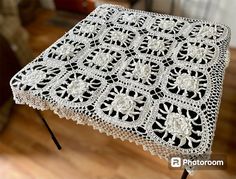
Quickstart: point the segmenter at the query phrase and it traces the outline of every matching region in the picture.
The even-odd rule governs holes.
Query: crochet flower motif
[[[175,26],[176,22],[172,20],[164,20],[162,18],[159,24],[159,27],[162,29],[166,30],[167,29],[173,29]]]
[[[120,78],[124,78],[140,84],[141,83],[145,85],[152,85],[156,82],[158,78],[158,74],[160,73],[160,68],[161,70],[160,64],[148,60],[144,60],[141,58],[135,58],[130,60],[125,68],[121,70],[120,74]]]
[[[110,54],[104,53],[100,53],[98,54],[93,58],[92,62],[96,65],[101,67],[102,68],[108,67],[107,66],[112,60],[112,56]]]
[[[127,115],[127,116],[131,114],[132,115],[134,111],[134,106],[135,108],[134,103],[135,103],[133,99],[129,96],[125,94],[116,94],[114,98],[114,99],[111,104],[108,108],[110,107],[109,112],[109,116],[112,110],[117,110],[115,111],[120,112]]]
[[[101,19],[105,20],[109,20],[110,18],[116,11],[114,8],[109,8],[99,7],[95,9],[96,10],[92,12],[89,16],[90,16]]]
[[[124,87],[118,86],[116,86],[110,90],[109,94],[101,105],[101,109],[105,114],[114,118],[119,121],[121,121],[132,122],[137,120],[139,116],[143,109],[146,99],[146,97],[135,91],[131,91]]]
[[[88,84],[88,83],[84,81],[80,78],[76,79],[76,80],[71,82],[68,86],[67,89],[68,93],[72,95],[73,96],[79,96],[81,102],[82,101],[84,100],[81,97],[82,94],[87,90],[89,85]]]
[[[166,130],[171,133],[175,134],[181,137],[188,137],[191,133],[192,129],[191,124],[189,119],[184,116],[177,113],[170,113],[168,114],[167,115],[165,123],[166,129]]]
[[[170,39],[165,38],[160,36],[156,36],[148,35],[149,36],[145,36],[142,41],[138,48],[139,51],[144,54],[156,56],[154,57],[162,57],[166,56],[169,50],[173,44],[174,41]]]
[[[122,32],[118,31],[113,31],[111,34],[113,40],[116,41],[124,42],[127,38],[127,35]]]
[[[92,79],[94,78],[89,77],[78,72],[74,73],[71,73],[67,78],[57,85],[56,86],[54,91],[56,96],[60,98],[61,100],[75,103],[84,102],[88,101],[92,96],[97,89],[101,86],[101,81],[97,79]]]
[[[28,71],[28,75],[22,77],[22,81],[21,82],[26,85],[29,85],[33,86],[37,85],[38,82],[46,78],[46,73],[45,73],[42,71],[37,71],[37,70],[35,71],[31,69],[31,70]]]
[[[151,72],[151,67],[149,65],[140,63],[139,61],[138,63],[136,63],[135,67],[133,72],[134,78],[140,78],[145,80],[146,79],[150,76]]]
[[[87,38],[92,39],[96,36],[97,36],[98,33],[101,29],[102,25],[99,23],[95,21],[83,20],[82,23],[81,23],[77,25],[73,28],[73,34],[80,36],[83,36]]]
[[[60,73],[60,69],[58,68],[49,67],[39,64],[34,64],[25,69],[19,74],[16,76],[12,82],[12,84],[14,87],[18,87],[19,89],[27,91],[30,90],[38,90],[42,89],[49,84],[54,77]]]
[[[108,9],[104,8],[99,8],[94,11],[96,12],[93,12],[93,14],[99,17],[101,17],[109,11]]]
[[[195,24],[192,29],[190,33],[189,34],[190,37],[197,37],[205,39],[214,40],[218,40],[223,34],[225,30],[222,26],[217,25],[213,24]]]
[[[188,89],[188,91],[192,91],[196,92],[198,89],[199,83],[198,79],[189,75],[185,73],[183,74],[182,74],[176,78],[176,80],[174,84],[180,88],[181,89],[183,89],[187,91]]]
[[[198,47],[190,45],[189,44],[188,51],[188,55],[193,58],[196,58],[198,60],[204,58],[208,53],[208,49],[202,48],[203,47]]]
[[[195,101],[201,100],[205,95],[207,90],[207,77],[202,72],[190,70],[191,69],[186,69],[178,67],[174,67],[176,68],[171,69],[166,82],[165,83],[166,85],[166,89],[173,94],[175,94],[191,99]]]
[[[138,19],[138,16],[133,14],[124,14],[123,13],[122,18],[124,21],[133,22],[135,23]]]
[[[127,25],[140,28],[144,25],[145,21],[148,18],[145,16],[140,14],[128,13],[122,13],[118,19],[117,21],[118,23],[123,25]]]
[[[153,50],[157,50],[164,51],[165,49],[165,44],[163,40],[151,39],[150,39],[148,43],[148,48],[149,48]]]
[[[94,24],[84,24],[81,28],[81,32],[84,33],[91,33],[95,31],[96,29],[96,25]]]
[[[207,64],[213,61],[218,53],[217,49],[215,46],[199,42],[188,42],[184,43],[183,43],[177,55],[177,59],[184,62],[196,64],[203,65]]]
[[[122,57],[121,53],[115,51],[104,47],[100,47],[98,48],[92,49],[92,50],[87,57],[83,60],[82,64],[87,67],[92,68],[99,71],[100,72],[105,72],[103,73],[111,72],[116,69],[113,68]]]
[[[109,44],[119,46],[125,48],[129,47],[131,43],[135,36],[134,32],[131,31],[121,27],[113,27],[108,31],[103,39],[104,42]]]
[[[200,116],[195,112],[191,110],[183,108],[177,105],[172,104],[168,102],[163,102],[158,105],[157,109],[158,113],[155,117],[154,115],[154,120],[151,124],[151,131],[155,135],[153,136],[158,137],[172,145],[184,148],[192,148],[196,147],[200,144],[202,131],[202,124]]]
[[[164,17],[162,18],[156,18],[155,22],[151,25],[150,29],[156,32],[156,31],[161,32],[167,34],[174,35],[179,34],[182,30],[185,24],[185,22],[177,19],[175,18],[166,17],[166,18]]]
[[[67,61],[72,59],[74,56],[78,55],[78,54],[81,50],[85,48],[85,44],[68,39],[64,39],[58,43],[51,48],[48,53],[48,57],[59,60],[63,61]]]

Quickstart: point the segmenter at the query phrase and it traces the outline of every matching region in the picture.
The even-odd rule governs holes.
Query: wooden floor
[[[159,179],[165,179],[180,178],[182,171],[169,169],[166,161],[160,159],[142,150],[141,147],[132,143],[115,140],[100,133],[87,126],[76,125],[73,121],[58,118],[56,115],[49,111],[43,112],[49,123],[62,145],[63,149],[58,151],[50,138],[47,131],[33,109],[22,105],[15,105],[12,111],[9,124],[5,130],[0,136],[0,179]],[[236,127],[236,49],[231,49],[231,61],[227,70],[224,83],[224,88],[221,107],[213,147],[213,152],[226,154],[228,159],[228,165],[226,170],[205,170],[197,171],[195,175],[188,178],[197,179],[230,179],[236,178],[236,139],[235,135]],[[55,14],[48,11],[40,11],[36,21],[27,27],[31,35],[30,43],[36,55],[62,35],[68,29],[51,26],[44,22]]]

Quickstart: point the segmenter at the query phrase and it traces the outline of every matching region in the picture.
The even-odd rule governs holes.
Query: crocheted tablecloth
[[[15,102],[19,104],[26,104],[34,108],[42,110],[50,109],[60,116],[70,119],[82,124],[88,124],[112,137],[131,141],[141,145],[153,154],[167,159],[171,155],[191,155],[191,158],[210,153],[211,149],[220,101],[225,68],[228,62],[227,57],[227,50],[230,38],[230,31],[227,26],[215,23],[128,9],[119,6],[103,5],[97,8],[83,20],[77,24],[69,31],[13,77],[10,83],[13,93]],[[191,172],[191,167],[185,166]]]

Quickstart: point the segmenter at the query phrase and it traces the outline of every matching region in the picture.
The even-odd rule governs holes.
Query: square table
[[[50,109],[61,117],[74,120],[78,123],[90,125],[101,132],[123,140],[128,140],[142,146],[144,150],[150,151],[154,155],[169,160],[169,156],[183,156],[188,155],[191,160],[211,154],[211,150],[222,91],[222,86],[225,69],[228,63],[227,53],[230,37],[230,30],[226,25],[199,20],[128,9],[118,6],[105,4],[100,6],[96,9],[48,48],[33,61],[27,65],[12,78],[10,82],[15,102],[19,104],[26,104],[39,110],[45,110]],[[188,172],[192,172],[193,166],[184,166]]]

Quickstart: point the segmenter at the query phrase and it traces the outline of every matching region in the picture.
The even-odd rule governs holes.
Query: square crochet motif
[[[96,129],[116,138],[132,141],[142,146],[153,154],[167,158],[171,155],[184,155],[189,154],[193,158],[210,153],[211,149],[222,90],[223,76],[228,62],[227,57],[227,51],[230,38],[230,29],[224,25],[209,22],[122,8],[121,6],[103,5],[97,8],[83,20],[79,23],[15,75],[10,82],[15,102],[19,104],[25,104],[41,110],[51,109],[60,116],[72,119],[78,123],[91,125]],[[185,166],[190,172],[192,167]]]

